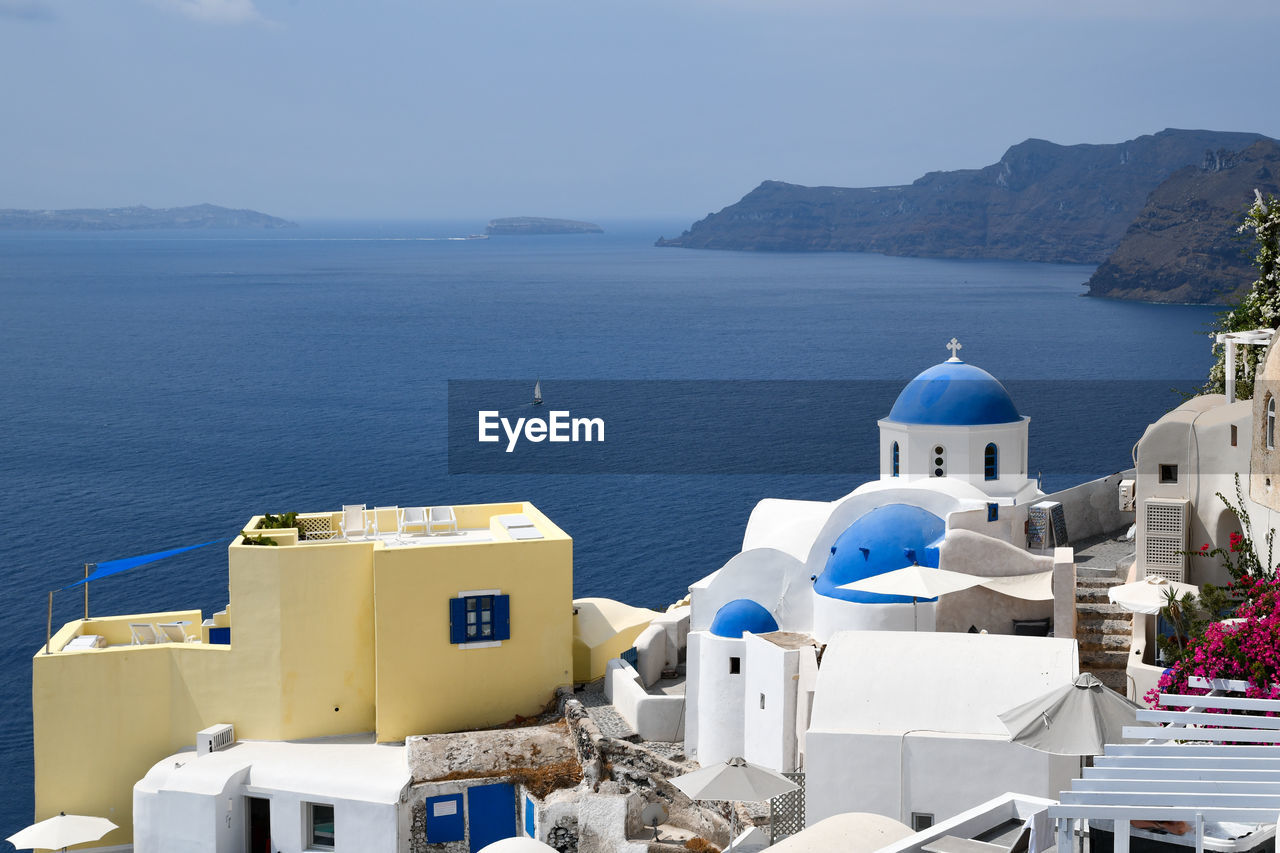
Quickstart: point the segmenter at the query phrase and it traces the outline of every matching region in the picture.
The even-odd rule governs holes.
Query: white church
[[[1002,769],[990,782],[1000,790],[1048,791],[1070,777],[1071,765],[1009,743],[994,714],[1072,679],[1079,672],[1075,639],[1011,637],[1015,622],[1048,624],[1053,611],[1053,557],[1026,550],[1028,507],[1045,497],[1027,471],[1029,418],[1021,414],[1004,386],[988,372],[957,357],[960,344],[952,338],[950,358],[922,372],[906,385],[879,426],[880,477],[833,502],[762,499],[748,519],[741,552],[690,588],[685,724],[685,747],[704,767],[737,755],[780,771],[807,770],[811,819],[848,809],[859,782],[843,778],[875,738],[892,732],[893,703],[913,696],[900,717],[947,734],[941,741],[903,746],[907,731],[890,738],[922,762],[915,779],[937,771],[935,749],[945,749],[978,767],[992,760]],[[842,586],[916,564],[981,576],[986,584],[931,600],[847,590]],[[967,710],[962,714],[921,706],[921,676],[946,684]],[[1000,692],[967,683],[982,669],[1002,671]],[[908,787],[899,785],[903,802],[866,807],[908,820]],[[910,643],[885,636],[886,632],[919,632]],[[904,751],[893,773],[911,774]],[[861,721],[874,718],[879,731],[862,731]],[[866,794],[886,788],[872,776]],[[931,813],[961,804],[932,804]]]

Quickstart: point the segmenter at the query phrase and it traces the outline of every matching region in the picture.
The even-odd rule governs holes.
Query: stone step
[[[1117,584],[1113,579],[1102,577],[1090,577],[1086,578],[1077,578],[1076,583],[1077,589],[1084,588],[1098,588],[1107,589]]]
[[[1116,668],[1122,668],[1127,665],[1128,655],[1127,650],[1099,649],[1085,649],[1081,648],[1079,654],[1081,669],[1088,670],[1095,668],[1109,669]]]
[[[1127,637],[1131,635],[1131,625],[1130,621],[1104,619],[1094,617],[1086,619],[1082,618],[1077,620],[1076,637],[1094,634],[1121,635]]]
[[[1131,635],[1127,633],[1112,633],[1086,632],[1077,634],[1076,638],[1082,651],[1086,649],[1095,649],[1118,650],[1127,654],[1131,644]]]
[[[1116,567],[1103,565],[1096,566],[1085,564],[1076,566],[1076,571],[1077,579],[1090,578],[1110,578],[1114,579],[1118,577],[1118,573]]]
[[[1125,669],[1097,668],[1090,669],[1082,664],[1082,671],[1092,672],[1104,685],[1122,694],[1127,696],[1128,678]]]
[[[1077,604],[1090,603],[1110,603],[1108,595],[1109,586],[1084,589],[1076,589],[1075,599]]]
[[[1090,616],[1097,616],[1108,619],[1114,619],[1128,622],[1132,620],[1132,612],[1116,604],[1104,603],[1078,603],[1076,609],[1078,619]]]

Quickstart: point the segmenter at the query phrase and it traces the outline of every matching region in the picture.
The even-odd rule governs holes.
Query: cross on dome
[[[953,362],[960,361],[957,354],[960,349],[962,349],[962,346],[954,336],[946,346],[947,349],[951,352],[951,356],[948,360]]]

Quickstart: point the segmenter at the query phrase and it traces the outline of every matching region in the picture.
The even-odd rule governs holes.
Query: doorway
[[[270,818],[270,799],[255,797],[246,797],[247,803],[247,853],[272,853]]]

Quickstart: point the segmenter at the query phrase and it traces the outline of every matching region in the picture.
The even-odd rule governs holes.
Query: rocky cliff
[[[860,251],[909,256],[955,258],[996,258],[1051,262],[1101,263],[1116,247],[1151,192],[1175,171],[1219,155],[1210,152],[1238,152],[1264,138],[1259,134],[1170,129],[1117,144],[1065,146],[1033,138],[1010,148],[998,163],[979,169],[929,173],[909,185],[867,188],[807,187],[768,180],[735,204],[694,224],[677,239],[659,239],[656,245],[692,248],[792,251]]]
[[[1254,198],[1254,190],[1280,196],[1280,144],[1266,139],[1240,152],[1219,151],[1199,165],[1178,170],[1152,192],[1113,253],[1098,268],[1089,281],[1089,295],[1159,302],[1218,304],[1237,301],[1254,281],[1252,235],[1236,232]]]
[[[0,209],[0,229],[9,230],[147,230],[152,229],[277,228],[296,227],[295,223],[247,209],[235,210],[209,204],[177,208],[155,209],[143,206],[103,209],[31,210],[13,209]]]

